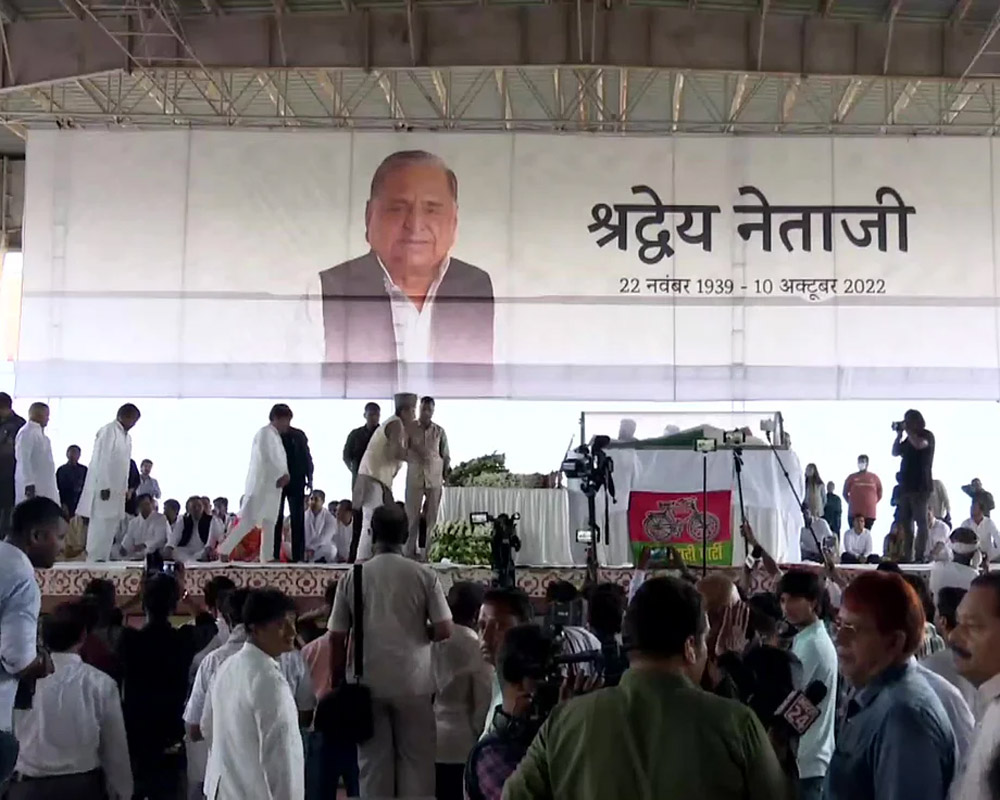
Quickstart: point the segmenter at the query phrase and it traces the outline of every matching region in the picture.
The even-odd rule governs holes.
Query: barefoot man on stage
[[[98,432],[77,510],[80,515],[88,520],[86,547],[88,559],[92,561],[106,561],[110,558],[115,536],[124,517],[132,443],[129,432],[140,419],[139,408],[128,402],[119,408],[116,420],[102,427]]]
[[[379,426],[370,439],[358,470],[358,477],[354,487],[352,503],[356,514],[364,515],[359,537],[356,532],[351,549],[351,561],[370,558],[372,554],[370,523],[372,512],[381,505],[393,503],[392,483],[407,455],[408,429],[416,420],[417,394],[402,393],[395,396],[395,414]]]
[[[281,435],[288,431],[293,416],[290,408],[284,404],[277,404],[271,409],[269,424],[260,429],[254,437],[243,502],[238,515],[238,523],[220,544],[218,550],[220,557],[227,559],[245,536],[258,525],[261,531],[260,562],[266,563],[274,560],[275,525],[278,518],[283,489],[290,481],[286,454]]]

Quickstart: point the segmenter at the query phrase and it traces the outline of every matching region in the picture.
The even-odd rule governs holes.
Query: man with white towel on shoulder
[[[19,503],[36,496],[46,497],[59,504],[60,500],[55,474],[55,467],[50,441],[45,433],[45,428],[49,421],[49,408],[45,403],[37,402],[29,407],[29,419],[19,430],[15,438],[15,502]]]
[[[352,541],[350,561],[368,559],[372,556],[371,516],[375,508],[393,503],[392,484],[407,456],[409,430],[416,420],[417,394],[400,393],[395,395],[395,414],[382,422],[370,439],[359,467],[357,480],[354,486],[352,502],[355,515],[362,514],[362,526],[358,542]]]
[[[107,561],[110,557],[115,537],[124,518],[132,444],[129,432],[139,420],[141,411],[133,404],[127,403],[118,410],[116,419],[98,431],[83,489],[77,509],[77,514],[88,520],[87,541],[87,556],[90,561]]]
[[[270,411],[269,424],[260,429],[254,437],[244,496],[238,516],[239,521],[220,544],[218,550],[221,558],[227,559],[244,537],[254,528],[259,526],[261,531],[260,563],[274,562],[274,548],[275,526],[280,509],[283,489],[290,481],[286,452],[280,436],[289,430],[293,414],[287,404],[275,404]]]

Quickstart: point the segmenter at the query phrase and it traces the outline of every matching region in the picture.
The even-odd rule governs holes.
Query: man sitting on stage
[[[311,494],[304,518],[305,522],[305,533],[306,561],[311,562],[318,562],[331,563],[335,562],[335,539],[338,523],[334,516],[324,507],[325,501],[325,494],[322,490],[316,489]]]
[[[372,511],[379,506],[393,504],[392,483],[407,456],[408,428],[414,423],[416,415],[417,395],[409,393],[400,393],[395,396],[395,414],[380,425],[371,438],[360,464],[352,498],[354,510],[354,527],[351,547],[350,560],[370,558],[372,552],[370,524]]]

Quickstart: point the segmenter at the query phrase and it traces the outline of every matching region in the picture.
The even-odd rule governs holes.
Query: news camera
[[[516,512],[512,515],[501,513],[495,517],[487,512],[472,512],[469,517],[472,525],[490,524],[493,526],[491,542],[491,565],[494,571],[493,586],[513,589],[516,585],[514,554],[521,549],[521,542],[516,531],[516,524],[521,515]]]
[[[551,645],[546,658],[538,673],[544,676],[538,683],[532,698],[528,717],[529,725],[537,730],[559,702],[563,685],[568,675],[572,674],[573,668],[585,664],[592,664],[594,673],[599,673],[603,667],[605,656],[602,650],[591,650],[569,654],[564,653],[564,635],[560,632],[550,637]]]
[[[582,444],[567,455],[562,464],[561,470],[566,477],[579,480],[581,491],[588,496],[596,495],[601,488],[605,488],[614,497],[613,471],[614,467],[613,461],[605,450],[610,441],[610,436],[598,435],[592,438],[589,444]]]
[[[587,570],[586,585],[595,585],[598,580],[597,548],[599,528],[596,519],[596,495],[603,488],[605,492],[605,507],[604,544],[608,546],[609,520],[608,499],[616,503],[613,476],[614,465],[613,460],[605,451],[611,440],[608,435],[597,435],[592,438],[589,444],[583,444],[567,454],[560,469],[567,478],[579,480],[581,492],[586,496],[588,505],[588,527],[591,533],[587,551]]]

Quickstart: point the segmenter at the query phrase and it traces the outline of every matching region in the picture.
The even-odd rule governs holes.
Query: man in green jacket
[[[689,584],[667,576],[646,581],[633,598],[626,613],[625,632],[632,646],[629,668],[618,687],[605,689],[563,703],[553,711],[504,788],[503,800],[604,800],[617,797],[633,800],[655,800],[668,797],[720,800],[784,800],[787,784],[766,733],[754,714],[740,703],[712,695],[697,688],[707,659],[707,619],[699,593]]]

